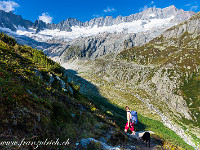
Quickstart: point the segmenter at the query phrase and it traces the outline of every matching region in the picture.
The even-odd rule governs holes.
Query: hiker
[[[130,130],[132,131],[132,135],[135,135],[134,126],[134,122],[133,124],[131,117],[132,119],[130,108],[127,106],[125,106],[125,110],[127,111],[127,122],[125,126],[125,130],[124,130],[126,133],[130,126]]]

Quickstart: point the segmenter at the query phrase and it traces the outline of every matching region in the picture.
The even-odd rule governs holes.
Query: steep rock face
[[[27,28],[31,27],[33,23],[31,21],[25,20],[20,16],[18,15],[13,14],[12,12],[8,12],[8,13],[2,10],[0,10],[0,27],[5,28],[12,29],[10,30],[15,31],[18,29],[16,28],[20,26],[26,28]]]
[[[168,18],[172,16],[174,16],[174,20],[172,22],[180,23],[181,22],[187,19],[195,13],[191,11],[186,11],[177,9],[175,6],[170,6],[162,9],[158,8],[148,8],[148,9],[143,11],[143,12],[138,13],[128,16],[123,17],[121,16],[114,18],[111,16],[95,18],[90,20],[91,21],[82,22],[74,18],[68,18],[68,19],[57,24],[51,23],[53,24],[47,24],[43,22],[39,22],[36,19],[35,23],[30,22],[32,21],[25,20],[20,16],[16,15],[11,12],[0,11],[0,17],[1,23],[0,21],[0,26],[4,28],[8,28],[12,30],[12,31],[16,31],[16,27],[20,26],[25,28],[26,29],[27,29],[31,27],[36,27],[36,25],[42,26],[44,28],[39,28],[36,33],[46,28],[52,30],[59,29],[57,30],[71,32],[73,26],[86,27],[92,27],[96,26],[99,27],[116,25],[122,23],[127,22],[131,22],[135,20],[142,20],[157,19],[161,19]]]
[[[12,33],[9,34],[15,37],[22,44],[28,44],[33,47],[37,47],[45,50],[48,55],[52,57],[60,57],[62,62],[66,61],[74,57],[81,57],[89,59],[94,59],[99,58],[108,54],[115,55],[122,51],[122,50],[130,48],[134,46],[140,46],[146,43],[161,34],[165,30],[170,27],[189,18],[194,12],[190,11],[185,11],[177,9],[175,6],[171,6],[162,9],[158,8],[149,8],[139,13],[124,17],[120,16],[114,18],[111,16],[95,18],[90,20],[91,21],[83,22],[73,18],[70,18],[57,24],[47,24],[41,20],[37,20],[33,23],[29,21],[22,19],[21,16],[14,15],[12,12],[7,13],[1,10],[0,18],[3,28],[8,28],[13,31],[17,31],[16,35]],[[23,30],[18,30],[19,27],[23,27]],[[36,29],[31,31],[30,28]],[[25,28],[27,31],[23,31]]]
[[[53,47],[46,49],[46,53],[50,56],[55,56],[55,51],[58,54],[58,49],[63,53],[60,53],[55,57],[61,57],[61,62],[65,62],[74,57],[80,57],[90,59],[94,59],[99,58],[108,54],[115,55],[122,51],[122,50],[130,48],[134,46],[140,46],[148,42],[162,33],[168,28],[185,20],[189,18],[194,12],[188,12],[177,9],[174,5],[163,9],[157,8],[150,8],[139,13],[125,17],[119,16],[115,18],[108,16],[105,18],[102,17],[93,19],[88,22],[82,23],[78,21],[73,19],[67,20],[68,27],[74,26],[74,25],[87,27],[88,26],[92,27],[96,26],[100,28],[104,26],[110,26],[115,25],[126,22],[130,22],[138,20],[143,20],[140,25],[134,28],[141,28],[141,33],[135,30],[131,32],[132,31],[128,31],[135,27],[129,28],[124,28],[124,31],[119,33],[116,30],[116,33],[105,33],[101,33],[97,35],[93,36],[83,37],[76,38],[70,41],[65,43],[57,48]],[[154,19],[165,19],[171,17],[170,21],[159,26],[154,24],[155,27],[149,27],[154,23]],[[58,43],[61,40],[57,40]]]
[[[109,54],[115,55],[122,51],[122,50],[130,48],[134,46],[139,46],[149,41],[153,38],[159,35],[160,35],[161,30],[158,30],[153,32],[151,31],[144,33],[128,33],[130,34],[124,33],[119,33],[121,34],[115,33],[103,33],[96,36],[82,37],[69,42],[64,43],[62,46],[55,47],[55,46],[45,49],[45,53],[46,53],[51,57],[56,57],[54,56],[60,57],[61,61],[61,62],[65,62],[74,57],[80,57],[90,59],[95,59],[103,56]]]
[[[187,19],[192,15],[195,13],[191,11],[186,11],[177,9],[174,5],[171,6],[167,7],[162,9],[153,7],[154,8],[148,8],[148,9],[143,11],[143,12],[138,13],[128,16],[123,17],[121,16],[114,18],[111,16],[102,17],[91,19],[90,21],[82,22],[79,21],[75,19],[71,19],[71,18],[66,20],[67,24],[69,24],[69,26],[82,26],[86,27],[89,26],[93,27],[94,26],[101,27],[106,26],[110,26],[118,24],[125,22],[131,22],[135,20],[142,20],[157,19],[161,19],[168,18],[172,16],[174,16],[174,22],[178,22],[179,23]],[[73,24],[70,23],[73,21]]]
[[[180,24],[169,29],[165,32],[163,34],[164,37],[168,39],[174,37],[178,38],[179,37],[185,32],[189,32],[187,33],[194,35],[192,36],[196,36],[199,35],[200,31],[200,25],[199,27],[200,20],[199,13],[196,14],[187,21],[182,23],[183,24]]]
[[[186,118],[188,119],[192,119],[190,115],[190,112],[185,101],[184,101],[183,97],[178,95],[173,92],[177,91],[175,90],[180,88],[180,79],[181,75],[177,71],[173,71],[174,76],[171,79],[170,76],[169,70],[172,70],[172,66],[167,66],[159,68],[154,67],[142,66],[144,65],[131,64],[120,62],[111,62],[104,60],[106,61],[100,60],[103,61],[104,66],[98,64],[102,64],[102,62],[96,61],[94,65],[93,71],[95,71],[93,73],[99,76],[108,76],[110,77],[106,79],[109,81],[115,80],[119,82],[123,82],[127,85],[131,87],[134,87],[134,89],[140,89],[144,90],[147,94],[151,103],[160,108],[164,111],[169,112],[169,110],[181,118],[180,114]]]
[[[36,33],[38,33],[38,32],[47,28],[46,23],[41,20],[36,20],[32,26],[35,30],[36,28]]]
[[[68,18],[67,20],[63,21],[59,22],[61,23],[55,24],[48,24],[47,27],[48,29],[53,30],[57,29],[61,31],[65,31],[70,32],[72,31],[71,27],[74,26],[82,26],[83,23],[80,21],[74,18]]]
[[[199,49],[199,23],[198,25],[200,19],[199,14],[197,14],[187,21],[180,24],[169,29],[160,36],[154,39],[141,47],[132,48],[121,53],[117,56],[120,59],[124,59],[130,62],[136,62],[140,64],[147,65],[152,65],[159,66],[159,68],[152,76],[150,82],[153,82],[153,86],[157,87],[155,92],[151,91],[149,92],[155,94],[159,97],[162,102],[163,98],[169,105],[183,114],[185,114],[185,118],[192,119],[196,122],[196,117],[197,117],[196,113],[191,114],[192,118],[185,112],[181,108],[187,111],[189,110],[185,108],[190,106],[185,101],[184,96],[181,91],[181,86],[183,86],[184,82],[188,82],[189,79],[193,78],[193,75],[199,74],[199,54],[200,56]],[[133,54],[135,56],[133,60],[132,58]],[[176,106],[180,104],[183,106]],[[147,90],[152,88],[146,88]],[[167,102],[166,100],[170,100]]]
[[[86,27],[92,27],[96,26],[99,27],[116,25],[122,23],[127,22],[131,22],[136,20],[140,20],[159,19],[163,19],[168,18],[172,16],[174,16],[174,19],[171,21],[174,23],[179,23],[185,20],[186,20],[194,14],[194,12],[190,11],[186,11],[177,9],[174,5],[167,7],[162,9],[153,7],[154,8],[148,8],[148,9],[143,11],[143,12],[138,13],[128,16],[123,17],[121,16],[114,18],[111,16],[102,17],[91,19],[90,21],[82,22],[74,18],[68,18],[68,19],[57,24],[49,24],[48,23],[47,28],[52,30],[57,29],[61,31],[66,31],[70,32],[72,31],[71,27],[73,26]]]

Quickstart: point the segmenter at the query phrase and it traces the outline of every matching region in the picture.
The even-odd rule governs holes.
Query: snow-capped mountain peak
[[[51,54],[55,53],[60,56],[61,53],[56,51],[63,51],[71,46],[78,46],[80,49],[80,51],[90,51],[90,53],[87,57],[95,58],[109,53],[115,53],[120,52],[124,47],[124,43],[127,48],[144,44],[159,35],[167,29],[181,22],[190,18],[195,12],[180,10],[173,5],[162,9],[153,7],[145,10],[139,13],[133,14],[125,17],[121,16],[114,18],[111,16],[95,18],[90,20],[91,21],[82,22],[74,18],[69,18],[57,24],[48,24],[40,20],[37,20],[33,23],[27,20],[22,19],[22,17],[11,13],[0,11],[0,29],[9,34],[17,39],[19,43],[23,44],[27,44],[33,47],[38,47],[42,49]],[[92,42],[93,46],[89,43],[87,42]]]
[[[32,28],[28,30],[22,30],[19,28],[17,29],[16,34],[20,35],[24,35],[30,37],[30,38],[34,38],[39,41],[43,41],[43,42],[54,39],[54,38],[59,39],[63,39],[66,41],[70,41],[75,39],[79,37],[82,37],[95,36],[101,33],[107,32],[110,33],[132,33],[145,32],[151,30],[155,28],[159,29],[171,27],[172,26],[176,24],[171,21],[175,18],[175,16],[171,16],[171,17],[163,19],[159,19],[139,20],[135,20],[131,22],[123,22],[119,24],[115,24],[111,26],[98,26],[98,25],[83,27],[85,26],[72,26],[70,32],[66,31],[61,31],[58,29],[44,29],[38,32],[36,32]]]

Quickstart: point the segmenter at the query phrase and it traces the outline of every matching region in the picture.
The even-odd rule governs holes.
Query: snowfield
[[[98,34],[106,32],[111,33],[133,33],[144,32],[155,29],[162,28],[168,28],[174,25],[176,25],[171,21],[174,19],[174,15],[169,18],[165,19],[158,19],[142,20],[138,20],[130,22],[126,22],[110,26],[106,26],[100,27],[95,26],[91,27],[92,26],[86,27],[72,26],[72,32],[62,31],[57,30],[59,29],[53,30],[48,30],[50,29],[43,30],[38,33],[36,33],[36,29],[31,28],[27,30],[25,28],[19,27],[18,27],[16,32],[14,32],[17,35],[22,36],[26,36],[39,42],[48,42],[46,41],[57,39],[55,40],[69,41],[73,40],[79,37],[85,37],[98,35]],[[9,32],[13,32],[5,28],[0,28]],[[153,17],[155,15],[153,14],[149,14]]]

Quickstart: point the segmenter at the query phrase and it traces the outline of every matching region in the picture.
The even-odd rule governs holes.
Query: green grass
[[[198,127],[200,126],[200,114],[199,116],[200,112],[200,108],[199,110],[200,102],[200,76],[196,74],[193,74],[192,78],[189,79],[187,83],[186,79],[182,87],[181,88],[181,89],[186,100],[187,104],[189,108],[192,112],[192,114],[194,114],[196,118],[192,118],[197,121],[193,122],[192,122],[193,124],[194,125]],[[191,124],[191,122],[190,120],[188,120],[184,119],[184,122],[188,124]]]
[[[167,37],[163,37],[163,35],[159,36],[143,46],[139,47],[134,47],[130,49],[125,50],[118,54],[117,59],[125,60],[128,62],[135,62],[139,64],[146,65],[154,65],[158,68],[167,68],[169,64],[173,66],[172,68],[167,70],[168,72],[168,78],[173,81],[176,71],[180,76],[180,82],[181,87],[177,89],[186,102],[189,109],[191,113],[192,120],[189,120],[183,117],[179,120],[187,125],[193,125],[199,128],[200,124],[200,108],[199,110],[200,102],[199,104],[200,96],[200,82],[199,72],[200,58],[199,45],[200,39],[199,35],[194,34],[187,32],[182,33],[179,37],[173,37],[169,39]],[[187,26],[187,21],[177,26],[173,27],[166,32],[173,30],[181,25],[186,24]],[[192,19],[190,20],[199,18],[199,13],[190,18]],[[131,61],[132,55],[135,55],[135,59]],[[162,44],[162,48],[156,47]],[[189,74],[189,77],[188,77],[184,74]]]
[[[99,88],[107,94],[111,91],[115,93],[115,97],[118,97],[119,92],[121,94],[120,96],[121,100],[116,98],[113,99],[106,96],[107,98],[101,96],[97,96],[94,91],[94,93],[85,93],[87,96],[93,100],[92,102],[96,105],[97,109],[102,109],[104,113],[105,114],[111,117],[113,121],[115,121],[122,131],[124,130],[124,126],[126,122],[126,113],[123,107],[122,107],[117,104],[122,103],[125,105],[123,106],[128,105],[132,108],[136,108],[135,104],[130,103],[132,102],[137,103],[138,106],[140,102],[141,101],[137,101],[137,99],[132,99],[133,101],[129,100],[131,96],[127,93],[115,90],[112,89],[112,85],[107,85],[106,81],[103,82],[102,79],[98,78],[98,76],[92,75],[93,76],[89,75],[92,77],[93,81],[99,84],[104,83],[105,85]],[[138,131],[154,131],[156,134],[158,136],[164,141],[171,144],[172,145],[177,148],[181,148],[189,150],[194,148],[185,143],[185,141],[181,138],[173,131],[166,127],[161,122],[144,116],[139,113],[138,116],[139,120],[139,124],[135,126],[135,130]],[[125,102],[122,101],[126,99],[129,101]],[[143,103],[143,109],[145,107]],[[112,116],[110,113],[108,112],[112,112]],[[104,94],[100,93],[102,94],[100,95],[106,95]]]
[[[13,133],[8,136],[0,138],[1,141],[6,140],[20,140],[26,137],[26,140],[31,140],[35,136],[34,140],[43,140],[47,138],[51,138],[51,140],[58,138],[62,141],[70,140],[70,144],[69,149],[73,149],[75,143],[84,138],[98,138],[102,135],[104,131],[93,127],[101,121],[109,129],[116,130],[116,125],[112,122],[107,114],[104,116],[103,110],[97,110],[95,105],[86,97],[79,92],[80,87],[72,82],[68,82],[68,78],[64,76],[65,70],[58,64],[49,59],[41,50],[33,49],[31,47],[24,45],[18,45],[14,39],[2,33],[0,35],[0,112],[0,134],[4,136],[6,134],[11,130]],[[59,76],[66,84],[66,88],[70,87],[74,90],[72,95],[69,91],[66,92],[62,90],[58,80],[54,80],[53,84],[49,83],[50,79],[49,74],[51,73],[54,77]],[[41,72],[42,78],[36,75],[35,71]],[[0,147],[2,150],[7,147]],[[49,147],[44,147],[44,149],[49,149]]]
[[[187,150],[190,150],[195,149],[191,146],[190,146],[184,142],[182,138],[179,137],[176,133],[165,126],[159,121],[151,119],[142,115],[138,114],[139,124],[136,125],[135,128],[136,131],[153,131],[164,141],[166,141],[170,143],[174,146],[178,148],[179,147],[180,149],[180,147]],[[123,109],[119,109],[117,105],[115,107],[109,103],[108,104],[107,100],[99,98],[100,97],[95,97],[95,101],[93,102],[97,105],[96,106],[102,107],[103,105],[106,112],[108,110],[113,112],[112,120],[115,120],[120,127],[121,131],[122,129],[123,131],[126,120],[126,113]],[[90,95],[90,97],[94,97]]]

